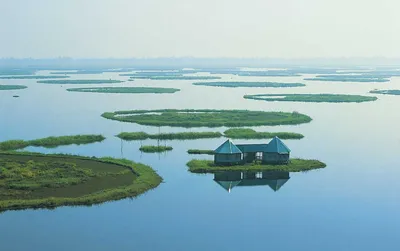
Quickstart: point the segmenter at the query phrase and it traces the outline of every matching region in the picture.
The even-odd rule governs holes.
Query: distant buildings
[[[274,137],[268,144],[244,144],[236,145],[231,141],[229,139],[220,146],[215,150],[214,159],[214,163],[218,165],[236,165],[255,162],[253,161],[257,160],[261,160],[262,164],[288,164],[290,157],[290,150],[278,137]]]

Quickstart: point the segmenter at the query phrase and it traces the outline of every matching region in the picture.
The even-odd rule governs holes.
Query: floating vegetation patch
[[[267,139],[271,138],[278,137],[282,139],[300,139],[304,137],[303,135],[298,133],[284,132],[258,132],[252,129],[248,128],[233,128],[226,130],[224,133],[225,137],[226,137],[234,139]]]
[[[42,81],[37,81],[37,83],[50,84],[106,84],[121,83],[125,81],[115,80],[40,80]]]
[[[132,94],[137,93],[137,94],[144,93],[153,93],[157,94],[168,93],[174,93],[180,91],[180,89],[172,88],[147,87],[95,87],[91,88],[71,88],[67,89],[67,91],[76,92],[83,92],[104,93],[128,93]]]
[[[24,69],[0,69],[0,76],[3,75],[14,75],[12,76],[19,75],[32,75],[36,73],[36,70]]]
[[[178,75],[174,75],[156,76],[145,76],[139,75],[141,76],[132,76],[129,78],[134,79],[141,79],[160,80],[210,80],[221,79],[221,77],[215,76],[192,76]]]
[[[125,111],[107,112],[102,114],[102,117],[109,119],[140,124],[144,125],[159,126],[190,127],[220,127],[224,126],[233,127],[270,125],[282,125],[308,123],[312,120],[309,116],[295,112],[290,113],[284,112],[269,112],[259,111],[237,110],[216,110],[200,109],[196,110],[186,109],[181,110],[173,109],[162,109],[160,110],[137,110]]]
[[[74,206],[81,205],[91,205],[136,196],[156,187],[161,183],[162,179],[148,166],[123,159],[85,157],[65,155],[49,155],[30,153],[0,153],[0,211],[34,208],[53,208],[68,205]]]
[[[66,71],[62,71],[50,72],[50,74],[69,75],[89,74],[99,74],[111,72],[111,73],[130,72],[134,69],[101,69],[99,70],[84,70]]]
[[[42,79],[62,79],[69,78],[69,76],[55,76],[37,75],[29,75],[25,76],[25,75],[23,76],[0,76],[0,79],[35,79],[33,80]]]
[[[160,146],[150,145],[140,146],[139,150],[143,152],[149,153],[164,152],[173,150],[174,149],[170,146]]]
[[[28,86],[20,85],[0,85],[0,91],[5,90],[13,90],[26,89],[27,87]]]
[[[211,138],[218,138],[224,136],[219,132],[190,132],[170,133],[150,134],[143,132],[123,132],[119,134],[116,136],[124,140],[141,140],[150,139],[171,140],[190,140],[194,139]]]
[[[194,149],[190,149],[186,152],[189,154],[197,154],[214,155],[215,153],[215,151],[213,150],[206,150]]]
[[[153,71],[149,72],[140,72],[130,73],[120,74],[120,76],[124,76],[139,77],[145,77],[162,76],[183,76],[183,73],[179,71]]]
[[[379,94],[394,95],[400,95],[400,90],[373,90],[371,91],[370,92],[370,93]]]
[[[338,94],[259,94],[255,95],[245,95],[244,98],[246,99],[250,99],[268,101],[278,101],[301,102],[323,102],[338,103],[342,103],[357,102],[355,103],[373,101],[377,100],[377,97],[371,96],[352,95]]]
[[[290,159],[288,164],[275,165],[271,165],[252,163],[241,165],[220,166],[216,165],[213,161],[207,160],[201,160],[195,159],[188,162],[187,165],[189,167],[189,171],[195,173],[214,173],[224,171],[272,171],[300,172],[323,168],[326,167],[326,164],[317,160],[297,159]]]
[[[312,81],[318,81],[337,82],[386,82],[390,81],[389,79],[381,77],[368,76],[356,75],[322,75],[322,76],[311,78],[306,78],[303,80]]]
[[[12,140],[0,142],[0,151],[5,151],[16,150],[25,148],[29,146],[41,147],[50,148],[54,148],[60,146],[75,144],[77,145],[94,143],[104,141],[105,137],[101,135],[70,135],[72,136],[67,136],[49,137],[40,139],[32,140],[24,141],[26,140]]]
[[[295,87],[301,87],[305,86],[305,84],[299,83],[288,83],[268,82],[196,82],[198,83],[193,83],[193,85],[205,86],[222,87],[232,87],[230,88],[239,87],[268,87],[274,88]]]

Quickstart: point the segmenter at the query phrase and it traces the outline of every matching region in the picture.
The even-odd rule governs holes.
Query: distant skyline
[[[264,58],[334,58],[375,57],[400,58],[400,17],[398,13],[400,2],[395,0],[366,1],[358,0],[249,0],[245,1],[233,0],[167,0],[70,0],[66,1],[56,0],[0,0],[1,11],[0,20],[0,58],[54,58],[58,57],[91,58],[201,57]]]

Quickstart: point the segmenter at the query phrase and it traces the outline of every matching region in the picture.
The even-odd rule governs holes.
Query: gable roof
[[[227,140],[215,150],[215,153],[218,154],[241,154],[242,152],[239,148],[228,139],[229,140]]]
[[[276,153],[282,154],[286,154],[290,153],[291,150],[277,137],[274,137],[269,143],[267,148],[265,152]]]

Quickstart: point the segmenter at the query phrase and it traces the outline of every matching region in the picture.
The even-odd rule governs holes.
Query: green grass
[[[0,85],[0,91],[3,90],[13,90],[26,89],[27,87],[28,86],[20,85]]]
[[[174,149],[170,146],[160,146],[150,145],[140,146],[139,150],[143,152],[149,153],[164,152],[173,150]]]
[[[145,77],[162,76],[183,76],[183,72],[162,71],[153,71],[151,72],[144,72],[128,73],[120,74],[120,76],[141,77]]]
[[[130,72],[133,70],[131,69],[105,69],[103,70],[80,70],[70,71],[66,71],[50,72],[50,74],[68,75],[71,74],[75,75],[91,74],[101,74],[109,72],[117,73],[122,72]]]
[[[69,78],[69,76],[54,76],[36,75],[27,75],[25,76],[0,76],[0,79],[36,79],[62,79]]]
[[[110,84],[117,83],[121,83],[124,81],[117,80],[113,80],[109,79],[109,80],[104,79],[102,80],[45,80],[37,81],[37,83],[50,84]]]
[[[389,79],[381,77],[367,76],[361,76],[361,75],[357,77],[354,75],[331,75],[333,76],[325,75],[321,75],[326,77],[317,77],[319,76],[312,78],[306,78],[303,80],[310,81],[320,81],[339,82],[386,82],[390,81]]]
[[[300,87],[305,86],[305,84],[299,83],[288,83],[268,82],[196,82],[198,83],[193,83],[193,85],[205,86],[222,87],[229,87],[233,88],[238,87],[268,87],[274,88],[295,87]]]
[[[371,91],[370,92],[370,93],[379,94],[394,95],[400,95],[400,90],[373,90]]]
[[[34,208],[53,208],[61,206],[67,206],[90,205],[137,196],[158,186],[162,180],[149,166],[123,159],[100,158],[64,155],[49,155],[33,153],[0,153],[0,211]]]
[[[124,93],[128,94],[145,93],[152,93],[156,94],[167,93],[174,93],[180,91],[180,89],[173,88],[169,88],[147,87],[94,87],[92,88],[71,88],[67,89],[67,91],[76,92],[84,92],[105,93]]]
[[[226,137],[234,139],[268,139],[272,138],[276,136],[282,139],[300,139],[304,137],[302,134],[287,132],[256,132],[255,130],[248,128],[232,128],[230,129],[229,129],[224,132],[225,136]]]
[[[214,153],[214,150],[206,150],[194,149],[190,149],[186,152],[189,154],[199,154],[214,155],[215,151]]]
[[[36,70],[22,69],[0,69],[0,76],[5,75],[34,75],[36,72]]]
[[[219,132],[190,132],[170,133],[150,134],[143,132],[123,132],[119,134],[116,136],[124,140],[141,140],[150,139],[171,140],[189,140],[193,139],[212,138],[218,138],[224,136]]]
[[[307,171],[326,167],[326,164],[317,160],[295,159],[291,159],[289,164],[277,165],[273,165],[255,164],[257,163],[243,165],[221,166],[215,165],[213,161],[207,160],[201,160],[195,159],[188,162],[187,165],[189,167],[189,171],[195,173],[213,173],[223,171],[277,171],[298,172]]]
[[[25,141],[26,140],[12,140],[0,142],[0,151],[6,151],[22,149],[31,146],[39,147],[54,148],[59,146],[75,144],[78,145],[82,144],[86,144],[103,141],[105,138],[101,135],[72,135],[70,136],[49,137],[45,138]]]
[[[221,79],[221,77],[215,76],[191,76],[177,75],[151,76],[146,76],[141,75],[137,76],[132,76],[129,78],[134,79],[141,79],[160,80],[210,80]]]
[[[102,114],[102,117],[109,119],[125,122],[129,122],[144,125],[159,126],[188,127],[220,127],[224,126],[235,127],[249,126],[274,125],[283,125],[307,123],[312,120],[309,116],[295,112],[290,113],[282,112],[269,112],[259,111],[237,110],[208,110],[204,109],[196,110],[184,109],[186,110],[166,109],[162,109],[160,110],[137,110],[125,111],[107,112]]]
[[[355,103],[373,101],[377,100],[377,97],[371,96],[352,95],[338,94],[260,94],[256,95],[245,95],[244,98],[249,99],[269,101],[281,101],[304,102],[331,102],[329,103],[357,102]]]

